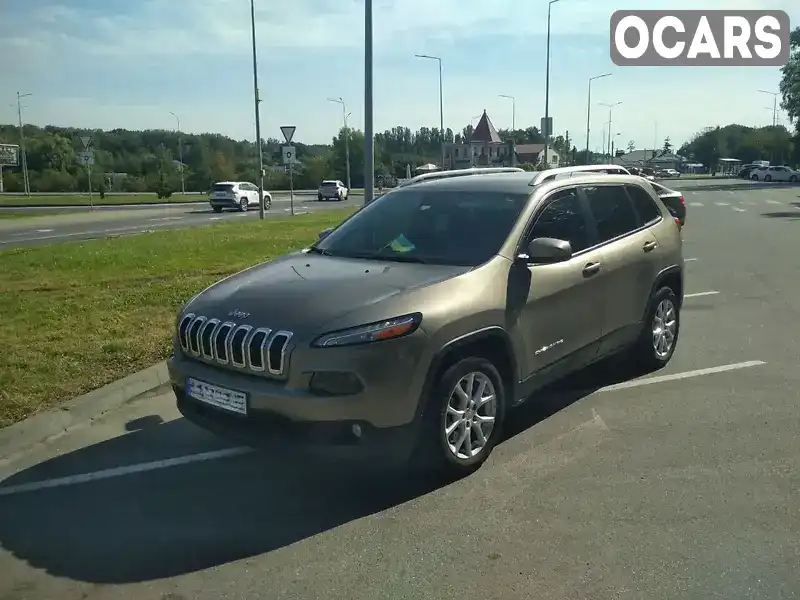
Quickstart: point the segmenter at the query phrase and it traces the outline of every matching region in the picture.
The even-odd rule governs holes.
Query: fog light
[[[312,376],[309,385],[309,390],[318,395],[338,396],[359,394],[364,389],[360,379],[354,373],[348,372],[315,372]]]
[[[362,430],[360,425],[356,424],[355,423],[352,427],[352,431],[355,437],[360,438],[362,434]]]

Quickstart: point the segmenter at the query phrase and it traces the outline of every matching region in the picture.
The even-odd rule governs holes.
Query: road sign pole
[[[290,192],[290,205],[291,215],[295,215],[294,208],[294,202],[293,179],[293,162],[289,162]]]
[[[3,166],[4,165],[0,164],[0,193],[4,193],[3,174]]]
[[[87,163],[87,173],[89,189],[89,196],[90,210],[94,210],[93,209],[92,184],[91,169],[91,165]]]

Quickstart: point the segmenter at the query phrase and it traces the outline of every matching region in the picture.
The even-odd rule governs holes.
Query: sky
[[[27,123],[107,129],[178,129],[191,133],[216,132],[238,139],[255,139],[249,0],[0,0],[0,123],[16,122],[16,91],[33,94],[23,99],[23,119]],[[458,132],[486,110],[497,129],[511,127],[514,104],[517,128],[538,124],[545,111],[547,0],[374,0],[374,122],[376,133],[400,125],[414,129],[439,125],[438,66],[436,61],[415,58],[415,54],[436,55],[443,60],[444,125]],[[622,147],[632,140],[637,148],[660,146],[667,135],[677,147],[704,127],[734,123],[752,126],[771,125],[773,97],[757,90],[777,91],[781,73],[775,67],[616,67],[609,56],[609,18],[619,4],[607,0],[561,0],[552,6],[550,109],[556,135],[567,132],[579,149],[586,146],[587,78],[606,72],[613,74],[592,84],[590,148],[599,150],[610,111],[599,103],[613,104],[612,132]],[[262,137],[280,138],[281,125],[296,125],[295,142],[328,144],[342,125],[342,107],[327,99],[340,97],[345,100],[351,127],[364,129],[364,0],[255,0]],[[691,0],[636,0],[630,8],[781,9],[790,14],[793,27],[800,23],[800,4],[795,0],[705,0],[700,8]]]

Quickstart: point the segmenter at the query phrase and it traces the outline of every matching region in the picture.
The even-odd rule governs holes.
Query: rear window
[[[335,186],[339,183],[336,181],[323,181],[322,184],[324,186]]]
[[[214,192],[223,192],[232,191],[234,186],[231,184],[216,184],[211,187],[211,191]]]

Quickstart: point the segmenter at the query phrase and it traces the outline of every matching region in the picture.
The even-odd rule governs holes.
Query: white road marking
[[[35,231],[38,233],[49,233],[55,231],[52,229],[39,229]]]
[[[699,260],[696,258],[688,258],[684,259],[684,262],[693,262]]]
[[[210,217],[209,220],[212,221],[217,221],[222,219],[222,217]]]
[[[782,204],[778,201],[774,200],[767,200],[765,201],[769,204],[773,204],[777,205],[778,204]]]
[[[684,294],[684,298],[688,298],[699,297],[705,296],[716,295],[720,293],[719,291],[705,291],[707,292],[703,292],[688,294]]]
[[[94,239],[93,236],[100,237],[105,237],[109,234],[118,233],[135,233],[145,231],[152,231],[152,229],[143,229],[142,226],[131,226],[120,228],[112,228],[104,230],[85,231],[61,234],[49,235],[11,240],[4,240],[0,241],[0,245],[23,242],[38,241],[50,239],[58,239],[85,236],[89,239]],[[164,223],[162,224],[155,224],[149,227],[169,227],[170,224]]]
[[[170,221],[181,220],[185,217],[178,217],[174,216],[172,217],[167,217],[155,218],[148,220],[152,222],[161,221]]]
[[[168,459],[119,467],[47,480],[0,488],[0,496],[7,496],[15,494],[72,485],[150,471],[182,465],[243,455],[253,452],[252,448],[240,447],[231,448]]]
[[[709,368],[647,378],[624,382],[602,388],[597,392],[605,392],[626,389],[648,385],[697,377],[764,365],[767,362],[756,360]]]
[[[739,212],[746,212],[746,209],[739,208],[737,207],[733,207],[733,210]]]
[[[729,203],[721,202],[715,202],[714,204],[718,206],[730,206],[730,204]]]
[[[699,202],[690,202],[689,205],[695,207],[702,207],[703,205],[703,203]]]

